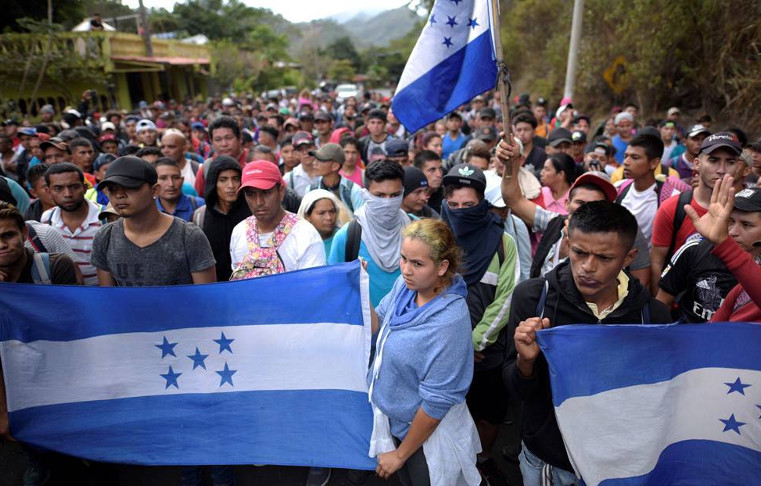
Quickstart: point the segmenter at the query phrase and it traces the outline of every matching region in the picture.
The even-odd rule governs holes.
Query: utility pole
[[[153,51],[151,39],[150,30],[148,24],[147,17],[144,5],[143,0],[139,0],[140,20],[141,25],[142,29],[142,34],[145,44],[146,49],[146,53],[148,57],[153,57]]]
[[[568,57],[564,91],[564,98],[573,99],[575,84],[576,70],[579,45],[582,27],[584,0],[574,0],[571,35]]]

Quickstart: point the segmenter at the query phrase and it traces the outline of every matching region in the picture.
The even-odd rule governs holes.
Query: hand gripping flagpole
[[[509,138],[512,134],[512,128],[509,107],[509,99],[512,91],[511,78],[511,74],[504,61],[501,37],[501,26],[499,0],[490,0],[491,4],[492,24],[494,28],[493,33],[497,71],[497,84],[501,97],[501,107],[503,123],[504,138],[509,144]]]

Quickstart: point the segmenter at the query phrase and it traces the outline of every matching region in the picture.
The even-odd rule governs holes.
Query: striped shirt
[[[85,285],[98,285],[96,268],[90,264],[90,257],[92,249],[93,238],[102,225],[98,216],[103,207],[86,199],[85,202],[89,208],[87,216],[80,226],[72,232],[63,221],[61,215],[61,210],[58,206],[47,210],[41,217],[41,221],[48,224],[57,229],[60,234],[69,244],[76,256],[75,262],[83,275]]]

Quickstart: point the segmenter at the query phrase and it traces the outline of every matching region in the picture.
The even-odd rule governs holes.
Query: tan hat
[[[333,143],[329,143],[322,146],[316,151],[310,151],[310,155],[314,156],[318,160],[325,162],[330,161],[336,162],[343,165],[345,157],[343,149],[340,145]]]

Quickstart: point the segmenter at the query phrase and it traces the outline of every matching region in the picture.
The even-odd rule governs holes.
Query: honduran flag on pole
[[[588,486],[605,485],[737,485],[760,484],[761,470],[761,325],[752,323],[724,323],[720,324],[641,326],[565,326],[539,331],[538,342],[549,364],[553,400],[557,419],[569,457],[576,471]]]
[[[493,28],[490,0],[436,0],[426,24],[407,62],[394,95],[392,105],[393,113],[410,132],[414,132],[445,115],[480,94],[495,87],[497,74],[496,59],[492,34],[499,35],[498,30]]]
[[[203,285],[133,288],[93,288],[7,284],[0,285],[0,346],[12,434],[20,441],[51,450],[98,461],[153,465],[258,464],[318,466],[374,470],[375,462],[368,455],[373,416],[367,398],[366,378],[371,336],[367,276],[356,262],[249,280]]]

